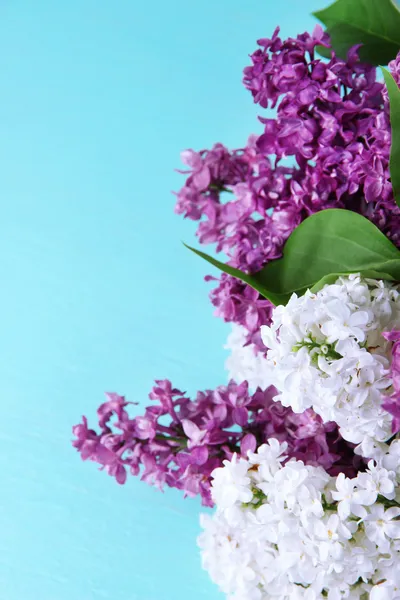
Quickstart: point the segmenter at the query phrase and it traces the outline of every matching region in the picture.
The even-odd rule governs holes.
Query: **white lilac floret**
[[[260,352],[259,348],[253,344],[247,342],[248,333],[244,327],[234,323],[231,332],[228,337],[225,347],[230,352],[225,364],[229,379],[241,383],[246,380],[250,389],[255,391],[258,387],[264,390],[268,388],[271,384],[266,362],[265,353]]]
[[[394,471],[370,460],[367,470],[351,480],[342,474],[335,478],[330,476],[320,467],[315,467],[285,456],[286,444],[271,439],[254,453],[249,452],[247,460],[235,456],[213,472],[212,495],[217,507],[214,516],[203,515],[201,521],[204,530],[198,541],[202,554],[202,564],[214,581],[227,596],[228,600],[323,600],[358,599],[387,600],[397,598],[400,581],[397,567],[400,548],[400,506],[394,498],[399,468],[398,462]],[[398,456],[396,442],[392,452],[390,448],[384,456]]]
[[[321,291],[314,293],[307,291],[301,298],[294,294],[286,306],[279,306],[274,310],[271,326],[263,326],[261,330],[263,341],[267,349],[267,378],[279,391],[276,399],[299,414],[310,407],[326,422],[331,421],[337,422],[341,434],[347,441],[357,444],[366,444],[368,440],[380,442],[387,440],[391,434],[392,418],[381,404],[392,393],[390,368],[391,345],[382,334],[386,331],[398,328],[400,324],[400,297],[397,287],[387,282],[363,279],[356,275],[340,277],[335,284],[325,286]]]

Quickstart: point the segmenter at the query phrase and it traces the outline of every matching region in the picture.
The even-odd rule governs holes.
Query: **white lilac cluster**
[[[271,327],[264,326],[261,330],[262,339],[268,350],[265,363],[268,381],[278,389],[279,394],[274,398],[299,413],[311,407],[325,421],[335,421],[339,426],[341,435],[349,442],[366,445],[372,440],[380,442],[388,439],[391,434],[391,417],[382,407],[383,395],[391,393],[390,364],[391,343],[384,339],[382,332],[400,327],[400,297],[398,288],[387,282],[363,279],[356,275],[339,278],[335,284],[327,285],[317,293],[306,292],[301,298],[294,294],[286,306],[279,306],[274,310]]]
[[[248,344],[246,338],[248,333],[245,328],[237,324],[233,324],[231,333],[229,335],[225,347],[230,353],[225,363],[225,367],[228,372],[228,377],[239,383],[247,381],[250,390],[255,391],[258,387],[264,390],[268,388],[271,384],[268,369],[268,364],[264,355],[258,351],[254,344]]]
[[[352,480],[340,474],[335,478],[328,475],[321,467],[307,466],[295,459],[285,460],[286,444],[271,439],[254,453],[249,452],[247,460],[235,456],[213,472],[212,495],[217,507],[213,516],[202,515],[203,532],[198,540],[202,553],[202,562],[212,579],[231,600],[394,600],[400,598],[400,504],[396,489],[400,472],[400,441],[395,441],[378,463],[370,460],[367,470]]]

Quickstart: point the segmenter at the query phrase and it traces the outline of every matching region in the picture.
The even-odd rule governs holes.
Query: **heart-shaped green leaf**
[[[292,293],[302,294],[308,289],[318,290],[327,283],[333,283],[341,274],[360,273],[366,277],[400,281],[400,252],[380,230],[363,216],[350,211],[339,209],[327,209],[309,217],[295,229],[285,244],[282,258],[269,263],[258,273],[250,275],[223,263],[198,250],[190,249],[219,269],[243,281],[255,289],[274,304],[286,304]]]
[[[361,59],[375,65],[386,64],[395,57],[400,48],[400,12],[393,0],[338,0],[325,9],[313,13],[315,17],[324,23],[331,38],[332,47],[340,57],[345,58],[350,47],[359,44],[363,44],[360,53]],[[326,57],[326,52],[321,47],[321,53]]]
[[[390,160],[390,174],[393,191],[397,205],[400,206],[400,90],[396,82],[390,72],[386,69],[382,69],[388,92],[390,103],[390,120],[392,132],[392,138]]]

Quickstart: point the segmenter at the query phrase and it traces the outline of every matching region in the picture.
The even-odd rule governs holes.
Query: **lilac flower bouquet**
[[[175,487],[188,496],[200,495],[204,506],[216,507],[212,516],[202,515],[203,532],[199,538],[203,566],[230,600],[400,599],[400,54],[400,11],[391,0],[340,0],[315,15],[325,26],[283,41],[277,27],[270,38],[260,39],[244,72],[243,83],[260,108],[261,136],[250,135],[245,148],[230,150],[219,142],[208,150],[182,152],[185,182],[177,195],[176,212],[198,223],[198,243],[211,245],[227,259],[224,263],[194,248],[189,249],[221,270],[221,278],[207,277],[213,286],[210,296],[216,315],[233,325],[227,342],[229,383],[190,398],[166,380],[156,382],[149,396],[151,403],[142,415],[134,415],[129,401],[113,392],[99,408],[97,429],[90,428],[85,417],[73,430],[73,444],[84,460],[92,460],[122,485],[130,473],[159,488]]]

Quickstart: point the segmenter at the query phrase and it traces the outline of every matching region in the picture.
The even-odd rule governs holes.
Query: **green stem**
[[[400,508],[400,503],[394,500],[390,500],[379,494],[377,498],[377,501],[385,506],[385,508],[389,508],[393,507]]]
[[[220,192],[225,192],[233,194],[232,190],[230,190],[226,188],[223,186],[218,186],[220,185],[213,183],[215,184],[210,184],[208,187],[209,190]]]
[[[187,443],[183,438],[176,437],[170,436],[165,436],[161,434],[156,434],[155,439],[158,441],[167,442],[171,441],[179,444],[183,447],[186,447]]]

